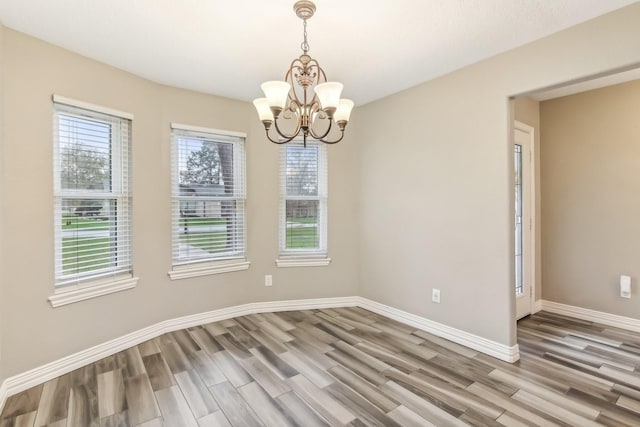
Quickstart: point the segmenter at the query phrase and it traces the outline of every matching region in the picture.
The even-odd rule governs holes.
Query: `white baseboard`
[[[531,314],[534,314],[542,310],[542,300],[536,300],[534,303],[534,312]]]
[[[370,300],[363,298],[359,298],[359,306],[403,323],[417,328],[486,354],[504,361],[512,363],[519,360],[519,348],[517,344],[510,347],[499,343],[428,319]]]
[[[518,345],[510,347],[427,319],[362,297],[353,296],[345,297],[250,303],[182,317],[161,322],[60,359],[6,379],[0,386],[0,413],[7,397],[70,372],[81,367],[159,336],[165,333],[237,317],[256,313],[358,306],[476,350],[508,362],[514,362],[519,359]]]
[[[545,300],[541,300],[542,311],[543,310],[580,319],[620,328],[636,332],[640,332],[640,319],[626,317],[584,308],[559,303]]]
[[[5,381],[0,384],[0,414],[2,411],[7,398],[9,397],[9,393],[7,391],[6,381]]]

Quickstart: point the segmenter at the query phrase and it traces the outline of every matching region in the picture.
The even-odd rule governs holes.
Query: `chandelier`
[[[294,3],[294,10],[297,16],[303,20],[304,39],[301,46],[303,52],[300,57],[292,61],[283,81],[268,81],[261,85],[266,98],[260,98],[253,101],[268,138],[272,143],[283,144],[291,141],[301,133],[306,147],[307,137],[329,144],[334,144],[342,140],[354,103],[349,99],[340,99],[343,84],[336,82],[328,82],[324,71],[316,60],[308,54],[309,46],[307,39],[307,20],[313,16],[316,8],[314,2],[303,0]],[[337,127],[339,131],[331,131]]]

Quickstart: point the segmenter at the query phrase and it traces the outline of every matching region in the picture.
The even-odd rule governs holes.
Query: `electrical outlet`
[[[272,275],[265,275],[265,280],[264,285],[267,286],[272,286],[273,284],[272,279]]]
[[[438,289],[432,289],[432,302],[436,303],[440,303],[440,290]]]

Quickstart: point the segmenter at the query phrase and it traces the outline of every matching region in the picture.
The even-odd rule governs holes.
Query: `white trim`
[[[305,146],[302,140],[296,139],[288,144],[282,144],[280,148],[279,171],[280,186],[279,211],[279,260],[282,260],[281,265],[276,261],[278,267],[320,266],[320,264],[301,264],[287,263],[284,259],[303,258],[326,258],[328,249],[328,153],[327,144],[323,144],[318,141],[308,141],[305,147],[317,149],[317,194],[313,196],[291,195],[287,194],[287,173],[289,148],[301,148]],[[288,201],[304,201],[318,201],[317,231],[319,240],[317,248],[287,248],[287,217],[286,206]]]
[[[65,357],[6,379],[0,386],[0,411],[8,397],[92,363],[168,332],[255,313],[358,306],[433,334],[479,351],[508,362],[515,362],[519,357],[518,345],[510,347],[427,319],[407,312],[390,307],[368,299],[356,296],[343,297],[250,303],[182,317],[161,322]]]
[[[580,319],[620,328],[636,332],[640,332],[640,319],[632,318],[584,308],[559,303],[545,300],[541,301],[542,310],[547,311]]]
[[[249,269],[250,262],[243,259],[241,260],[234,260],[231,262],[212,262],[175,266],[172,271],[169,271],[168,274],[171,280],[176,280],[215,274],[218,274],[245,270]]]
[[[536,303],[535,299],[536,291],[536,185],[536,174],[535,143],[535,128],[517,120],[514,120],[514,132],[516,129],[527,133],[529,136],[529,174],[528,178],[529,182],[529,217],[531,225],[529,231],[529,247],[527,253],[528,257],[527,261],[531,264],[529,268],[530,294],[530,314],[536,313]]]
[[[0,385],[0,412],[1,414],[4,408],[4,405],[9,395],[7,388],[7,381],[3,381]]]
[[[93,282],[85,283],[80,285],[60,287],[54,291],[54,295],[50,296],[48,300],[53,308],[65,305],[97,297],[129,289],[136,287],[139,278],[128,275],[123,278],[117,278],[104,283],[96,284]]]
[[[536,300],[534,303],[534,309],[533,314],[534,314],[542,310],[542,300]]]
[[[57,94],[53,94],[52,97],[53,102],[83,109],[90,110],[117,117],[132,120],[134,119],[134,115],[131,113],[125,112],[107,107],[65,97]]]
[[[246,234],[247,225],[246,216],[246,150],[244,137],[228,136],[234,132],[201,128],[197,131],[184,129],[192,126],[174,124],[172,131],[172,160],[172,208],[171,217],[172,229],[172,267],[169,275],[172,280],[248,269],[248,265],[224,268],[225,260],[234,259],[231,263],[246,262],[247,239]],[[180,183],[180,171],[188,161],[187,157],[196,147],[191,146],[194,139],[198,141],[197,146],[217,146],[221,144],[231,146],[233,163],[232,171],[234,179],[230,194],[201,194],[185,195]],[[183,232],[180,223],[183,216],[181,211],[183,203],[193,204],[190,209],[198,210],[203,209],[210,203],[217,204],[222,210],[224,200],[233,201],[233,207],[229,207],[233,217],[229,236],[231,238],[230,247],[222,253],[208,253],[197,248],[193,254],[189,251],[183,251],[183,245],[189,246],[189,242],[182,242]],[[187,225],[185,221],[185,234]],[[220,210],[220,215],[224,215]]]
[[[391,307],[382,304],[374,301],[363,298],[359,298],[358,306],[364,308],[395,320],[457,343],[510,363],[516,362],[520,357],[518,345],[508,346],[452,327]]]
[[[244,138],[246,139],[247,135],[245,132],[241,132],[215,129],[211,128],[197,126],[182,124],[171,122],[171,128],[181,130],[215,134],[229,136]]]
[[[102,284],[119,281],[124,278],[131,278],[132,255],[131,250],[131,202],[129,164],[130,162],[131,120],[106,114],[110,112],[77,107],[76,102],[54,95],[54,101],[64,101],[66,104],[54,103],[53,114],[53,140],[54,202],[53,206],[54,230],[55,286],[54,295],[51,300],[53,307],[113,292],[108,289],[123,290],[120,283],[113,286],[100,287]],[[65,201],[73,199],[97,199],[102,201],[106,225],[112,232],[107,234],[106,238],[112,246],[109,252],[101,254],[102,267],[85,272],[65,271],[63,258],[65,234],[63,217]],[[100,122],[104,127],[105,134],[99,145],[89,147],[91,151],[107,149],[110,154],[110,175],[101,188],[91,189],[76,189],[64,188],[62,171],[65,157],[65,134],[69,132],[75,133],[78,122]],[[86,287],[91,285],[97,285],[101,290],[96,292],[79,291],[69,297],[69,301],[57,305],[55,295]],[[85,143],[85,137],[79,135],[70,140],[71,146],[76,147]],[[76,254],[83,249],[75,248]]]
[[[280,268],[301,267],[320,267],[327,266],[331,263],[331,258],[322,258],[300,257],[281,257],[276,260],[276,266]]]

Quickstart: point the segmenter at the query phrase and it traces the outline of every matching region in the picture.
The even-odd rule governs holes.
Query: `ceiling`
[[[262,95],[259,86],[265,80],[282,79],[291,61],[301,53],[302,23],[293,12],[291,0],[0,0],[0,21],[3,25],[159,83],[247,101]],[[344,82],[344,95],[361,105],[429,80],[464,66],[535,40],[637,1],[628,0],[316,0],[317,12],[308,22],[310,54],[320,62],[330,79]]]

